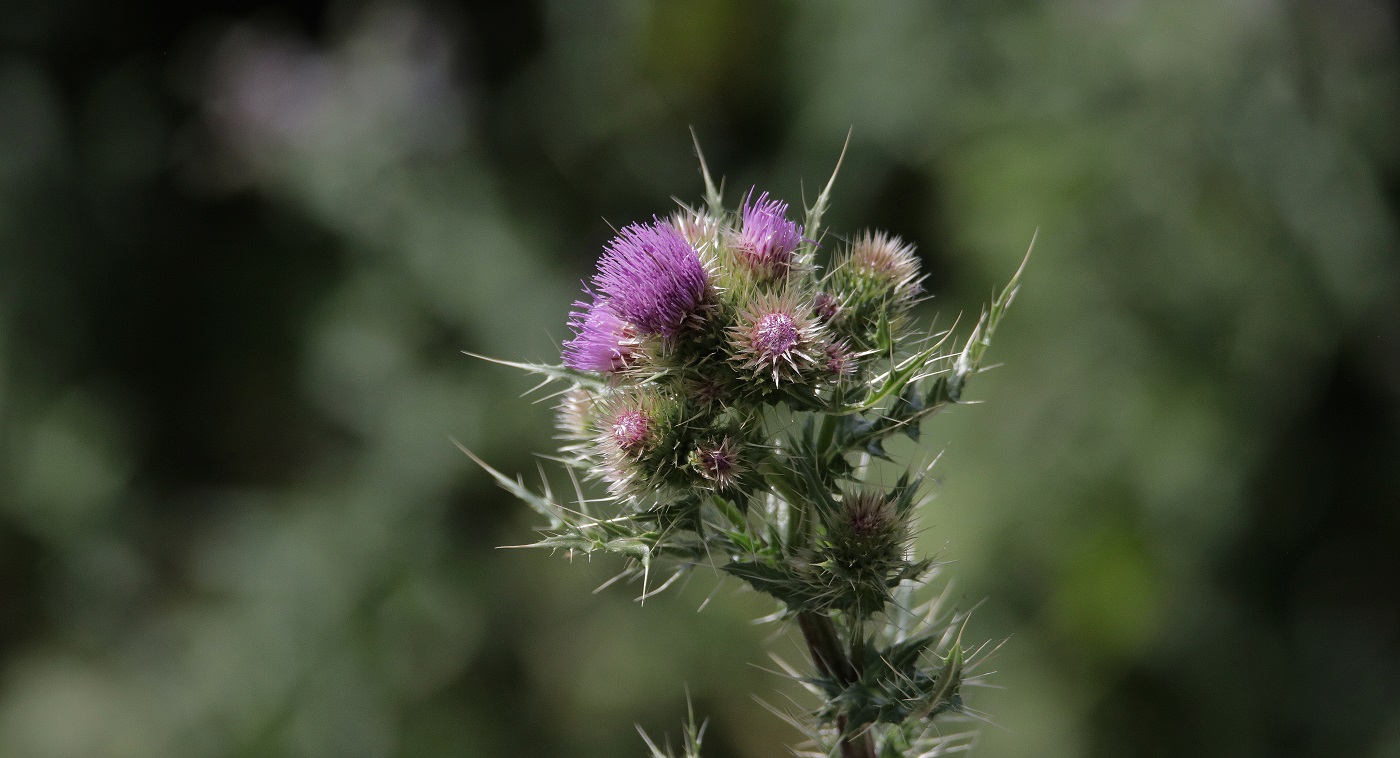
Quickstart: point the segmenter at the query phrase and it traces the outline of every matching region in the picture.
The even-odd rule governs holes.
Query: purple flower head
[[[776,359],[787,353],[799,339],[796,324],[792,315],[782,312],[773,312],[762,315],[754,325],[754,335],[752,341],[752,348],[757,355],[765,359]]]
[[[708,293],[708,279],[697,252],[674,227],[658,220],[650,224],[633,224],[626,227],[608,244],[594,280],[595,285],[607,298],[607,308],[643,333],[674,337],[703,310]]]
[[[591,302],[576,302],[575,306],[581,309],[572,313],[569,324],[575,333],[574,338],[564,343],[562,357],[565,365],[576,370],[600,372],[616,372],[627,366],[633,357],[635,328],[621,319],[608,308],[606,302],[595,299]]]
[[[770,198],[766,192],[753,199],[751,190],[741,208],[741,231],[730,241],[739,260],[760,278],[768,280],[778,279],[786,274],[791,264],[793,256],[802,239],[802,228],[785,217],[788,207],[785,202]]]
[[[745,306],[738,315],[738,323],[728,331],[730,359],[742,369],[753,371],[758,375],[770,375],[775,386],[785,381],[798,381],[807,370],[825,362],[825,338],[815,319],[810,316],[809,308],[800,305],[794,292],[761,294]]]

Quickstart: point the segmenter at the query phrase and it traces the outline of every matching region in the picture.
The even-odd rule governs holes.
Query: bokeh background
[[[920,546],[947,559],[959,606],[979,604],[969,637],[1008,640],[994,661],[996,688],[968,693],[988,717],[977,756],[1400,756],[1400,20],[1395,5],[1371,0],[793,2],[542,0],[476,4],[227,0],[185,4],[8,0],[0,11],[0,756],[19,758],[642,756],[634,726],[677,732],[689,690],[709,725],[708,757],[778,757],[797,735],[750,698],[794,709],[767,653],[800,657],[758,598],[701,572],[680,590],[638,606],[635,585],[593,593],[619,566],[495,547],[529,541],[535,521],[453,448],[453,436],[507,472],[534,474],[533,452],[550,449],[550,408],[520,398],[528,378],[459,353],[554,361],[570,305],[611,229],[701,195],[690,125],[734,198],[754,184],[798,203],[824,180],[853,129],[829,224],[839,232],[879,225],[919,244],[940,324],[974,311],[1011,273],[1039,226],[1036,256],[973,397],[925,429],[926,450],[945,450]]]

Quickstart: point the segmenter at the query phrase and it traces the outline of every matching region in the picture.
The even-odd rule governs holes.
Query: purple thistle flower
[[[618,371],[626,367],[633,358],[635,328],[620,318],[608,308],[606,302],[595,299],[591,302],[576,302],[575,306],[581,309],[571,315],[569,323],[575,334],[574,338],[564,343],[562,358],[565,365],[576,370],[605,373]]]
[[[799,339],[795,322],[791,314],[780,312],[773,312],[762,315],[754,325],[752,343],[752,348],[757,355],[767,359],[774,359],[788,352]]]
[[[751,189],[741,208],[741,230],[730,241],[739,261],[755,274],[764,280],[774,280],[785,276],[791,264],[793,256],[802,239],[802,228],[786,218],[788,206],[785,202],[770,198],[766,192],[753,201]]]
[[[709,291],[708,278],[697,252],[674,227],[658,220],[651,224],[633,224],[626,227],[607,245],[593,284],[606,296],[608,309],[646,334],[660,334],[668,338],[674,337],[699,315],[705,306]]]

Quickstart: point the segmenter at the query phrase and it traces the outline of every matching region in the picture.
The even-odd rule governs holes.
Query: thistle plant
[[[697,145],[706,202],[622,228],[608,245],[574,312],[560,366],[497,361],[538,375],[556,391],[561,461],[574,485],[573,499],[557,497],[546,478],[538,491],[474,458],[504,487],[548,520],[535,547],[575,554],[612,553],[624,558],[623,577],[641,580],[644,600],[698,567],[712,567],[773,598],[779,611],[772,618],[797,630],[811,660],[804,666],[780,665],[815,696],[816,706],[799,713],[777,712],[807,735],[798,755],[858,758],[934,756],[971,748],[976,732],[949,728],[944,722],[976,716],[962,698],[989,646],[966,646],[961,637],[967,614],[948,607],[949,590],[934,592],[939,564],[914,552],[915,518],[933,463],[906,469],[889,487],[876,481],[872,460],[894,461],[886,443],[900,434],[918,443],[921,425],[945,406],[961,401],[966,380],[981,370],[990,339],[1016,293],[1020,269],[961,341],[949,330],[920,330],[910,316],[924,284],[914,246],[882,231],[866,231],[845,238],[824,234],[821,224],[837,171],[798,224],[786,203],[750,189],[736,209],[727,209]],[[691,715],[683,755],[698,755],[704,730]],[[644,735],[653,756],[666,755]]]

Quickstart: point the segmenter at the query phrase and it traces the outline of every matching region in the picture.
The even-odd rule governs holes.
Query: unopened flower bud
[[[718,220],[706,212],[683,208],[671,216],[670,223],[694,249],[704,254],[712,250],[716,243],[719,234],[720,226]]]
[[[867,616],[883,609],[889,600],[891,587],[911,565],[904,558],[911,536],[907,519],[883,492],[863,490],[846,494],[836,512],[827,514],[819,559],[813,566],[824,573],[831,589],[833,607]]]
[[[904,243],[899,237],[876,231],[866,231],[852,242],[848,251],[847,264],[852,275],[867,280],[890,295],[896,303],[909,303],[921,292],[920,284],[919,261],[913,245]]]
[[[564,393],[556,407],[556,427],[561,433],[561,438],[568,440],[580,440],[588,438],[591,434],[595,402],[593,394],[583,387],[575,386]]]
[[[729,489],[738,479],[745,469],[740,458],[739,449],[733,438],[726,436],[717,441],[708,442],[698,446],[690,455],[690,464],[702,477],[712,483],[717,490]]]
[[[848,344],[843,340],[838,339],[828,343],[825,349],[826,371],[834,377],[846,377],[854,374],[857,369],[857,362]]]
[[[813,308],[815,313],[820,320],[826,323],[836,320],[842,311],[840,300],[828,292],[819,292],[815,295]]]

